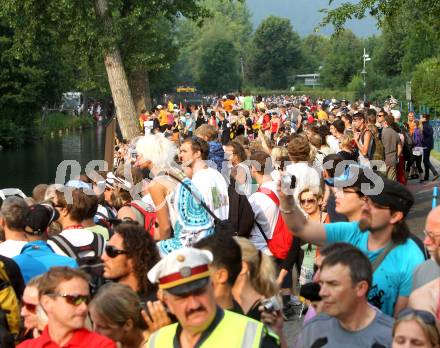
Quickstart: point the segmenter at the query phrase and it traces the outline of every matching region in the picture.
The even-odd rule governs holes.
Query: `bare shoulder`
[[[410,296],[408,305],[412,308],[422,310],[427,310],[435,315],[439,301],[440,287],[440,278],[437,278],[412,292]]]

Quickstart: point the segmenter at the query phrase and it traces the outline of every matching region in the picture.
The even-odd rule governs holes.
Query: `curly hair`
[[[123,239],[123,249],[129,251],[129,257],[133,260],[135,276],[138,282],[139,289],[139,293],[147,293],[149,294],[157,291],[157,286],[149,281],[147,277],[147,274],[152,267],[160,260],[159,252],[153,239],[145,230],[143,227],[133,223],[122,223],[115,227],[114,232],[119,234]]]

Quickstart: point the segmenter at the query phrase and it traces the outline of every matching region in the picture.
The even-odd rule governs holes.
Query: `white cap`
[[[401,117],[401,112],[398,110],[391,110],[391,112],[392,116],[396,119],[400,119]]]
[[[162,109],[163,108],[162,105],[157,105],[157,109]]]
[[[163,258],[148,272],[148,278],[151,283],[158,283],[160,288],[168,291],[176,295],[187,293],[205,286],[208,283],[210,275],[208,265],[213,261],[213,256],[210,251],[187,247],[174,251]]]

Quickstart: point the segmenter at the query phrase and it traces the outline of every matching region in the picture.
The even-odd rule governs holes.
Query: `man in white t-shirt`
[[[260,225],[268,240],[272,239],[272,237],[278,218],[279,209],[271,198],[266,193],[256,191],[249,198],[249,202],[253,210],[256,222]],[[270,173],[271,173],[271,159],[269,155],[262,151],[257,151],[251,155],[251,173],[260,188],[269,189],[277,195],[277,181],[272,180]],[[257,249],[268,255],[272,255],[269,249],[265,239],[257,225],[258,224],[254,224],[249,239],[255,245]]]
[[[28,242],[25,236],[24,227],[24,220],[29,212],[28,206],[24,199],[16,196],[11,196],[5,199],[1,207],[0,225],[4,233],[5,241],[0,244],[0,255],[2,255],[10,258],[19,255],[24,245]]]
[[[224,177],[215,169],[215,163],[213,162],[214,168],[208,166],[207,160],[209,151],[209,144],[201,138],[193,137],[185,139],[180,148],[180,158],[185,172],[202,196],[207,205],[219,219],[223,220],[228,219],[229,211],[228,185]]]
[[[317,170],[309,165],[310,155],[310,145],[306,136],[299,134],[293,134],[287,147],[289,154],[289,158],[292,163],[286,167],[286,172],[290,175],[294,175],[296,178],[296,184],[293,193],[296,204],[299,206],[298,198],[300,193],[306,188],[314,188],[319,189],[321,180],[320,175]]]
[[[70,191],[61,192],[59,189],[55,192],[55,196],[53,200],[54,206],[57,209],[60,216],[58,222],[62,225],[63,231],[57,236],[51,237],[47,242],[57,254],[65,256],[73,256],[67,254],[63,249],[63,238],[74,247],[81,248],[76,257],[81,258],[91,256],[101,256],[105,245],[104,237],[87,229],[82,225],[82,221],[86,219],[92,205],[96,203],[92,195],[88,195],[84,188],[65,188]],[[97,239],[96,247],[92,244],[95,239]]]

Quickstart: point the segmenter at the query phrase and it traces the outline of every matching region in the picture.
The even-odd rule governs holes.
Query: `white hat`
[[[391,110],[391,112],[392,116],[396,119],[400,119],[401,117],[401,112],[398,110]]]
[[[151,283],[158,283],[160,288],[168,291],[175,295],[180,295],[190,293],[207,285],[209,281],[210,272],[208,266],[213,261],[213,256],[210,251],[187,247],[174,251],[163,258],[148,272],[148,278]]]
[[[157,108],[158,109],[162,109],[163,108],[162,105],[157,105],[156,109]]]

